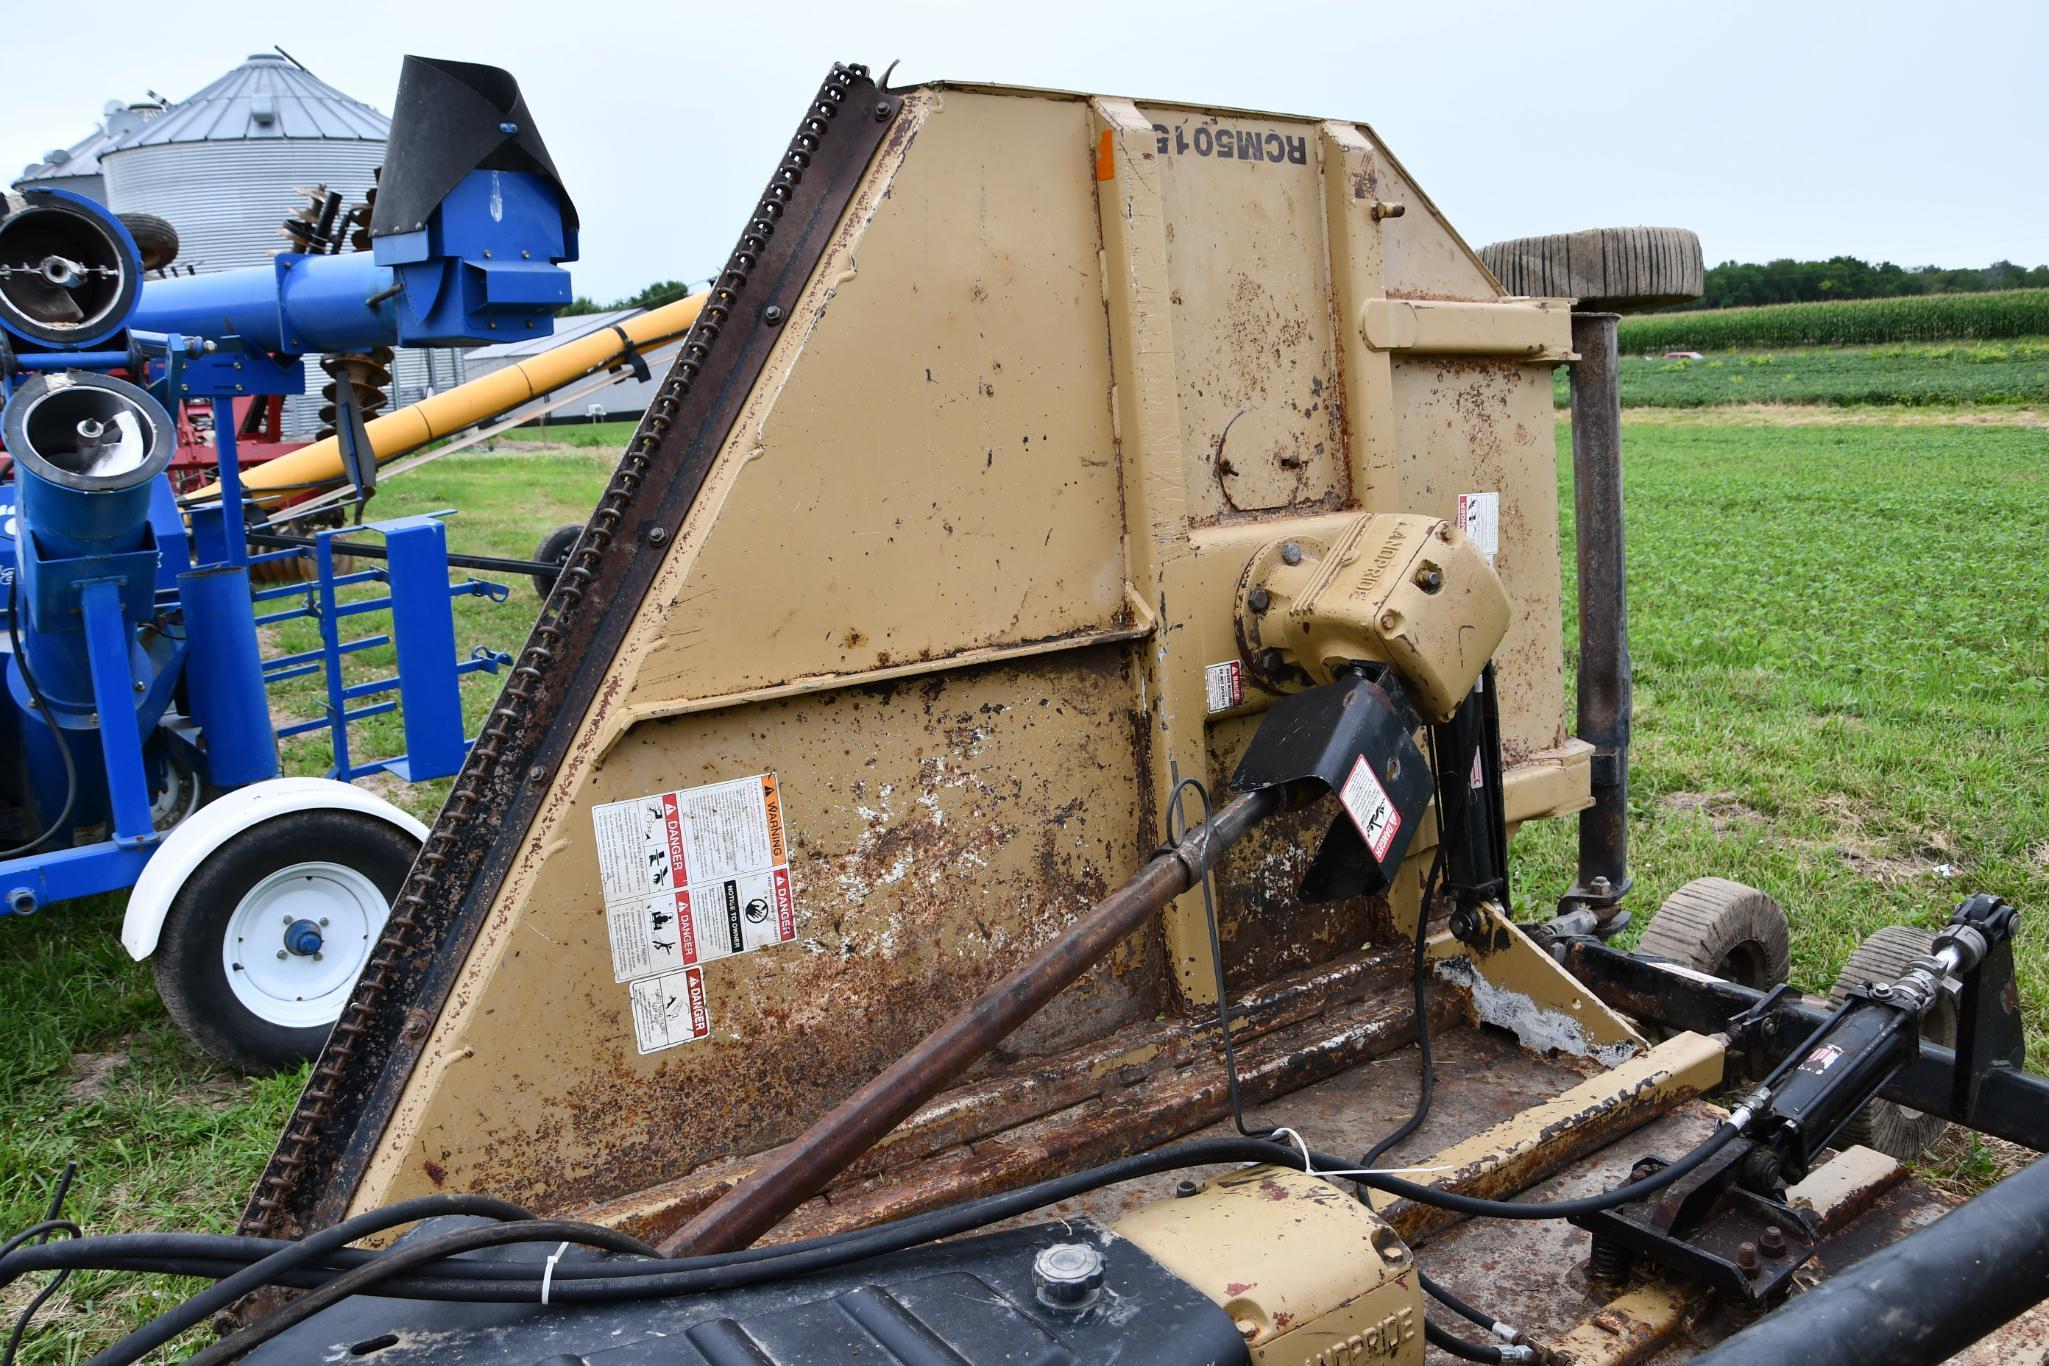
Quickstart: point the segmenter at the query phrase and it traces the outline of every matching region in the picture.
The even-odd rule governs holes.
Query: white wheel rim
[[[389,911],[386,898],[369,878],[354,868],[322,860],[291,864],[266,876],[245,894],[230,917],[222,947],[224,967],[233,993],[241,1004],[264,1021],[290,1029],[330,1025],[337,1019]],[[302,920],[317,928],[321,943],[317,954],[291,951],[287,930]]]

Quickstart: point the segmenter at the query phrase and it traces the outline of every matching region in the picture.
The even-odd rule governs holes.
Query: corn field
[[[2049,335],[2049,289],[1822,302],[1652,314],[1622,319],[1618,341],[1624,354],[1678,350],[1708,351],[1768,347],[1864,345],[1947,340],[1986,340]]]

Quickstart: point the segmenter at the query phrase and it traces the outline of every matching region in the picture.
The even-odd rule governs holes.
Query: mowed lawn
[[[1821,992],[1861,937],[1889,922],[1938,927],[1969,890],[2001,893],[2024,910],[2018,962],[2034,1067],[2049,1059],[2049,566],[2041,551],[2049,524],[2049,429],[2016,425],[1728,425],[1702,420],[1625,424],[1630,630],[1636,689],[1630,831],[1639,921],[1676,887],[1697,876],[1724,875],[1769,891],[1790,913],[1796,985]],[[1569,822],[1526,829],[1515,848],[1521,903],[1538,903],[1569,882],[1575,848]],[[1569,429],[1559,425],[1560,458],[1569,474]],[[1561,479],[1570,545],[1570,479]]]
[[[1765,887],[1793,914],[1796,982],[1821,990],[1862,933],[1892,920],[1937,926],[1967,889],[2001,891],[2030,913],[2020,952],[2035,1056],[2042,1059],[2049,914],[2049,576],[2039,551],[2049,516],[2049,431],[2017,426],[1768,425],[1755,413],[1727,423],[1707,414],[1627,423],[1632,635],[1638,677],[1633,833],[1640,917],[1686,879],[1716,873]],[[68,1159],[82,1166],[66,1212],[90,1230],[230,1229],[304,1078],[240,1079],[211,1066],[166,1021],[144,965],[131,964],[117,944],[118,903],[112,899],[0,924],[0,1223],[14,1229],[40,1219],[52,1181]],[[389,483],[373,515],[459,506],[449,534],[456,549],[523,556],[546,528],[590,506],[626,433],[615,429],[572,451],[459,455]],[[46,1308],[23,1362],[74,1362],[191,1289],[188,1283],[79,1276]],[[1520,905],[1538,912],[1571,880],[1571,822],[1525,830],[1514,851]],[[517,650],[537,605],[531,587],[516,583],[508,604],[462,604],[462,640]],[[290,751],[295,770],[319,771],[325,756],[311,740]],[[465,709],[479,717],[497,680],[475,679]],[[396,794],[415,807],[438,801],[437,787]],[[5,1306],[19,1307],[33,1286],[0,1291]]]
[[[2049,338],[1988,342],[1916,343],[1850,348],[1808,347],[1789,349],[1707,352],[1699,360],[1624,353],[1620,365],[1625,406],[1649,408],[1684,408],[1737,404],[1927,407],[1945,408],[1960,405],[2049,406]],[[1567,367],[1557,370],[1556,402],[1565,405]]]

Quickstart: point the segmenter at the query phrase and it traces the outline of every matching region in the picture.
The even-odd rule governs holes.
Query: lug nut
[[[1261,671],[1269,675],[1277,674],[1283,669],[1285,662],[1284,658],[1277,649],[1266,649],[1259,657],[1258,664]]]
[[[1176,1198],[1187,1198],[1196,1195],[1199,1188],[1197,1183],[1193,1180],[1184,1178],[1177,1183],[1175,1190]]]
[[[1283,545],[1282,558],[1285,564],[1292,566],[1300,563],[1302,559],[1302,551],[1300,545],[1294,542],[1289,542]]]
[[[1253,588],[1248,595],[1248,604],[1254,613],[1264,613],[1269,610],[1271,603],[1271,596],[1267,589],[1262,586]]]
[[[1739,1270],[1748,1278],[1754,1278],[1761,1272],[1761,1264],[1757,1245],[1747,1241],[1740,1244],[1736,1252],[1735,1263]]]

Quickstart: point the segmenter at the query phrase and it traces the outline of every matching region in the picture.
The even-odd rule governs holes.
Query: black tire
[[[1625,312],[1653,308],[1699,298],[1704,290],[1703,256],[1698,236],[1685,228],[1630,227],[1588,230],[1505,241],[1484,246],[1477,254],[1511,295],[1575,298],[1579,310]]]
[[[564,524],[549,532],[541,540],[533,557],[536,562],[559,566],[566,563],[584,529],[583,524]],[[536,571],[531,575],[539,596],[546,598],[560,577],[560,569],[546,571]]]
[[[1850,1122],[1833,1142],[1839,1148],[1860,1144],[1904,1161],[1916,1157],[1935,1144],[1950,1125],[1945,1119],[1885,1100],[1872,1099]],[[1875,931],[1850,955],[1830,992],[1831,1003],[1841,1003],[1852,986],[1897,980],[1916,959],[1929,955],[1935,937],[1931,931],[1895,924]],[[1923,1038],[1949,1048],[1955,1045],[1958,1023],[1956,998],[1942,992],[1921,1025]]]
[[[1765,991],[1786,981],[1790,972],[1790,929],[1783,911],[1770,896],[1746,885],[1719,878],[1702,878],[1686,884],[1666,899],[1639,940],[1636,950],[1674,961],[1694,970]]]
[[[158,992],[174,1022],[204,1051],[227,1066],[249,1075],[265,1075],[291,1067],[318,1054],[419,848],[410,833],[383,820],[359,812],[317,809],[285,814],[244,829],[219,847],[186,879],[173,902],[153,961]],[[327,1019],[296,1025],[269,1020],[245,1003],[230,980],[224,952],[246,898],[286,870],[322,864],[350,869],[384,898],[358,944],[352,931],[344,948],[355,957],[320,970],[321,981],[340,976],[347,982]],[[260,950],[241,949],[236,956],[250,959],[273,948],[266,940]]]
[[[137,244],[144,271],[159,271],[168,267],[177,257],[181,243],[175,227],[167,220],[156,215],[138,212],[127,212],[116,215]]]

